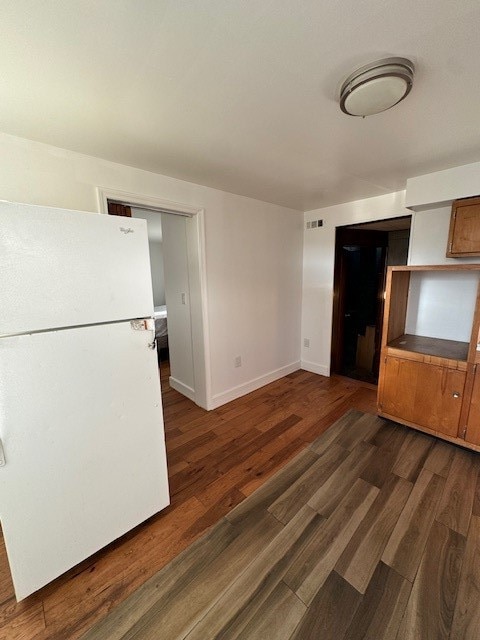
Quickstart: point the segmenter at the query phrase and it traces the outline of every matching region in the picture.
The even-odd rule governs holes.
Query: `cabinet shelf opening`
[[[467,361],[469,348],[468,342],[414,335],[410,334],[404,334],[399,337],[389,342],[386,347],[403,351],[438,357],[456,361]]]

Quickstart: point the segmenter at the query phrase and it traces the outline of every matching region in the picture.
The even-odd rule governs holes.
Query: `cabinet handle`
[[[458,392],[453,392],[452,394],[453,398],[458,398],[460,397],[460,393]]]
[[[4,465],[6,464],[5,457],[2,442],[0,438],[0,467],[6,466]]]

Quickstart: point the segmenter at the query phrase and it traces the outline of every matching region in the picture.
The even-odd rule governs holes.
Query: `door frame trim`
[[[205,212],[203,208],[167,200],[134,192],[129,192],[103,187],[96,187],[99,214],[108,214],[108,200],[116,200],[130,205],[186,217],[187,241],[188,268],[190,285],[193,358],[195,387],[193,400],[199,406],[208,410],[212,408],[211,391],[211,367],[210,344],[208,326],[208,302],[206,259],[205,224]]]

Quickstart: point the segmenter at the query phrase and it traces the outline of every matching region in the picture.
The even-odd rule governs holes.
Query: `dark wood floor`
[[[170,507],[20,604],[15,603],[2,539],[0,535],[0,640],[74,640],[115,607],[246,497],[251,494],[350,408],[368,411],[375,410],[375,390],[367,385],[338,377],[327,378],[299,371],[211,412],[206,412],[168,387],[168,367],[162,367],[162,385],[172,503]]]
[[[480,520],[478,509],[478,486],[480,456],[369,414],[350,411],[251,496],[228,513],[209,533],[143,586],[81,640],[323,640],[478,640],[480,636]]]

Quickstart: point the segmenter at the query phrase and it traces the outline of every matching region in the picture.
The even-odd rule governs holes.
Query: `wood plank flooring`
[[[232,509],[210,531],[159,572],[83,636],[83,640],[300,640],[477,640],[480,636],[480,577],[479,454],[439,442],[433,438],[353,408],[245,500]]]
[[[191,553],[192,570],[201,563],[212,578],[227,559],[231,572],[224,576],[225,584],[253,554],[287,523],[300,516],[297,500],[310,499],[314,493],[294,482],[319,458],[320,451],[306,451],[285,477],[288,486],[295,487],[287,497],[279,500],[275,512],[260,514],[271,497],[258,491],[254,496],[258,509],[258,520],[249,534],[237,534],[252,520],[250,514],[237,509],[232,523],[222,519],[229,511],[263,486],[266,481],[352,407],[362,411],[375,411],[375,390],[367,385],[339,377],[326,378],[303,371],[299,371],[211,412],[202,410],[168,386],[169,366],[162,366],[161,373],[172,505],[20,604],[15,603],[3,542],[0,534],[0,640],[75,640],[133,593],[148,608],[148,580],[195,540],[200,558]],[[268,597],[272,611],[284,608],[284,602],[293,602],[291,617],[284,625],[290,629],[305,606],[281,586],[277,590],[259,587],[259,597],[249,606],[249,624],[273,627],[274,622],[255,618],[253,611]],[[209,527],[220,521],[223,527],[216,533],[218,548],[226,548],[222,561],[208,554],[199,538]],[[449,459],[440,449],[431,459],[429,469],[445,477]],[[335,461],[326,459],[312,471],[312,483],[320,482],[334,470]],[[362,476],[368,483],[371,475],[381,481],[383,468],[376,468],[374,458],[364,470]],[[207,582],[197,584],[198,599],[208,596]],[[349,440],[340,445],[346,458],[355,442]],[[312,535],[324,516],[315,516],[307,537]],[[462,527],[464,506],[452,510]],[[480,491],[473,507],[480,518]],[[395,450],[396,441],[394,436],[384,446]],[[469,588],[464,597],[474,598],[475,592]],[[457,628],[468,623],[458,617]],[[181,588],[181,577],[176,575],[177,589]],[[473,554],[475,541],[471,539],[469,549]],[[170,640],[169,635],[161,634],[157,638]],[[187,605],[179,600],[179,612]],[[187,606],[195,608],[195,601]]]
[[[480,635],[480,455],[378,418],[374,413],[375,389],[340,377],[327,379],[301,370],[208,414],[168,387],[168,368],[161,369],[172,503],[170,507],[20,604],[14,601],[3,545],[0,537],[0,640],[159,640],[271,640],[478,640]]]

